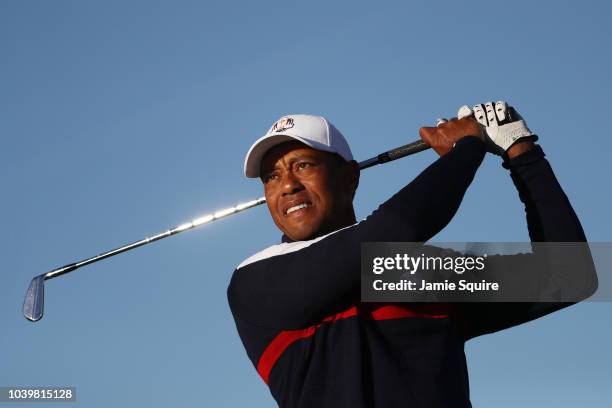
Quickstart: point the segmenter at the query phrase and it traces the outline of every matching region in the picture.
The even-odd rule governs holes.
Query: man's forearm
[[[511,176],[521,199],[525,206],[529,234],[532,242],[585,242],[586,238],[579,220],[555,176],[540,147],[536,146],[504,162],[504,167],[511,170]],[[533,302],[529,303],[515,303],[463,304],[462,308],[468,321],[466,327],[466,337],[470,338],[505,329],[535,319],[573,304],[572,302]],[[587,296],[593,292],[597,285],[597,279],[588,248],[585,243],[584,248],[576,247],[572,253],[580,260],[579,267],[571,269],[574,275],[569,282],[558,282],[562,293],[567,297],[569,293],[578,293]],[[523,255],[500,256],[503,266],[517,275],[529,272],[529,263],[525,261],[525,268],[520,268],[521,258],[529,259]],[[564,251],[563,247],[553,247],[545,248],[550,251]],[[581,287],[561,288],[569,284],[575,284]],[[553,253],[551,268],[556,267]],[[567,259],[566,253],[558,259]]]
[[[459,207],[467,189],[471,183],[486,153],[484,143],[476,137],[465,137],[457,142],[454,148],[423,171],[420,175],[381,206],[378,211],[394,214],[397,221],[391,230],[381,229],[383,236],[375,236],[375,240],[424,242],[430,239],[449,223]]]
[[[567,197],[556,178],[550,165],[546,159],[543,151],[538,145],[534,148],[505,162],[503,166],[511,171],[511,177],[518,191],[519,196],[525,207],[530,238],[535,242],[582,242],[587,240],[579,220],[574,211]]]

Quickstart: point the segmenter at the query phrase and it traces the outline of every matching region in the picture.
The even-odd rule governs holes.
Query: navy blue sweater
[[[280,407],[470,407],[469,390],[464,344],[467,339],[528,321],[568,305],[570,303],[458,304],[429,303],[375,304],[360,302],[360,251],[362,242],[426,242],[448,224],[456,212],[485,154],[484,144],[474,136],[459,141],[449,153],[441,157],[364,220],[351,226],[309,241],[285,242],[266,249],[246,260],[234,271],[228,290],[228,299],[239,334],[250,359]],[[506,163],[526,210],[531,241],[585,241],[585,235],[577,218],[540,148],[536,147]]]

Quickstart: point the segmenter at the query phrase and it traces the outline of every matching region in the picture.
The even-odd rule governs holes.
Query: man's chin
[[[295,234],[289,234],[285,233],[285,235],[291,239],[293,241],[305,241],[313,239],[318,237],[320,234],[313,233]]]
[[[285,235],[294,241],[304,241],[316,238],[324,234],[316,228],[310,227],[294,228],[284,231]]]

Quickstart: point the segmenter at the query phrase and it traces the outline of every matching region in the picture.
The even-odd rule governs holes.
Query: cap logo
[[[282,118],[275,123],[272,128],[271,132],[281,132],[291,128],[294,126],[294,122],[293,118],[288,117],[286,118]]]

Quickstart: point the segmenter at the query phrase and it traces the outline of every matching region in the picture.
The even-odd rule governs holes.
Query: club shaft
[[[60,267],[48,272],[43,275],[45,280],[51,279],[73,271],[76,269],[145,245],[166,238],[211,222],[246,210],[262,204],[266,201],[263,196],[254,200],[250,201],[213,213],[209,214],[160,233],[125,245],[83,260]],[[385,163],[429,149],[431,147],[419,140],[411,143],[388,151],[366,160],[359,163],[359,169],[362,170],[380,164]]]
[[[125,245],[114,249],[80,261],[60,267],[48,272],[44,276],[45,280],[51,279],[65,274],[83,266],[94,263],[99,261],[142,246],[197,227],[204,224],[226,217],[259,205],[265,202],[265,198],[263,197],[247,202],[213,213],[209,214],[160,233]]]

